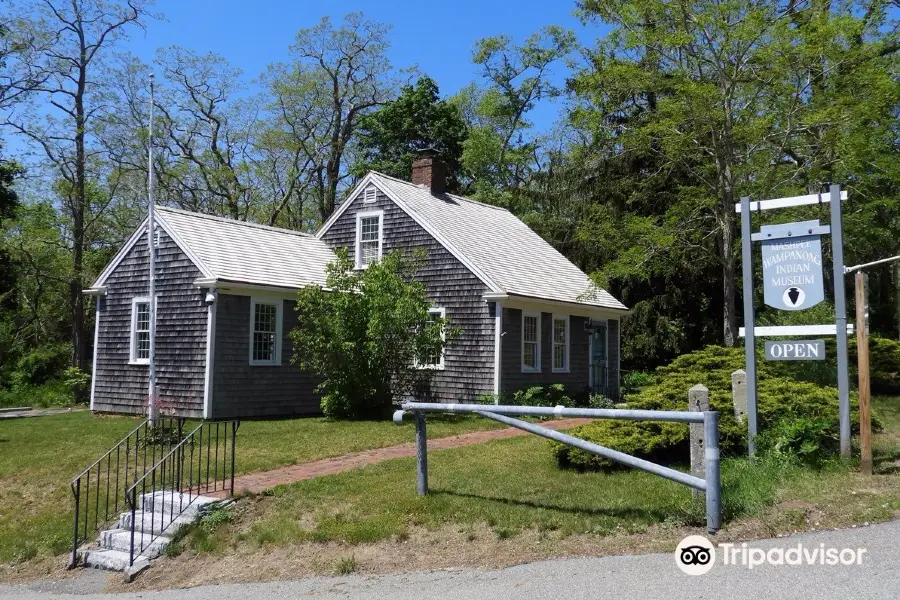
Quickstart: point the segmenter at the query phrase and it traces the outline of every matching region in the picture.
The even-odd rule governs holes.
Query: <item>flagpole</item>
[[[156,250],[155,245],[155,208],[154,185],[153,144],[154,86],[154,74],[150,73],[149,135],[148,140],[148,217],[147,240],[149,252],[149,371],[148,398],[148,416],[151,425],[155,425],[158,418],[158,409],[156,393],[155,343],[156,331],[156,308],[155,275]]]

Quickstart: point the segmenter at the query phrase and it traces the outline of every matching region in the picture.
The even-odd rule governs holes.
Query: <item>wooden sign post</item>
[[[857,271],[855,277],[856,309],[856,323],[858,366],[859,407],[860,421],[860,444],[861,456],[860,469],[863,474],[872,475],[873,464],[872,459],[871,404],[870,385],[869,352],[867,320],[868,309],[866,283],[867,276],[861,271]]]

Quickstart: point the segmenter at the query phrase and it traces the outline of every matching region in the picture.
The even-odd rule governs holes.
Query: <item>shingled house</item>
[[[440,401],[468,401],[484,393],[505,394],[529,386],[562,383],[575,392],[588,388],[617,399],[619,390],[620,319],[628,310],[507,210],[444,192],[444,168],[435,158],[423,158],[415,163],[411,183],[371,171],[315,235],[162,207],[157,211],[157,319],[156,360],[160,405],[180,415],[206,419],[283,417],[318,413],[317,379],[290,363],[292,350],[288,332],[297,325],[293,302],[300,287],[325,284],[325,266],[334,259],[333,248],[347,247],[360,270],[391,250],[423,248],[428,256],[421,274],[435,313],[448,317],[461,334],[434,364],[433,396]],[[146,412],[149,338],[148,253],[145,221],[86,292],[97,297],[91,410],[138,414]]]

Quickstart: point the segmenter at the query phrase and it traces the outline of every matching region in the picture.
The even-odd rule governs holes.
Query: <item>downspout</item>
[[[495,405],[500,403],[501,384],[502,348],[502,306],[499,300],[494,302],[494,323],[495,327],[494,336],[494,371],[493,392]]]

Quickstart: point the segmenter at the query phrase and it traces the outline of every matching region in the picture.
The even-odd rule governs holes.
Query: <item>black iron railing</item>
[[[137,481],[164,455],[179,444],[182,438],[184,420],[180,419],[163,419],[152,425],[146,419],[71,482],[71,487],[74,499],[74,529],[69,569],[77,565],[77,548],[100,529],[106,526],[126,508],[126,491],[130,485]]]
[[[126,489],[125,496],[130,512],[130,564],[154,542],[171,525],[188,510],[197,510],[192,507],[200,495],[226,491],[230,496],[234,494],[235,443],[240,421],[204,422],[186,435],[139,478]]]

